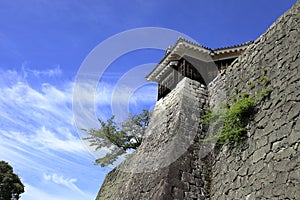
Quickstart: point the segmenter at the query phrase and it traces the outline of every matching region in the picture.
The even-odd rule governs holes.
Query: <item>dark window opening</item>
[[[170,73],[163,77],[161,81],[158,86],[158,100],[161,98],[165,97],[168,93],[176,87],[177,83],[178,83],[185,77],[187,77],[191,79],[199,82],[202,84],[206,85],[206,84],[203,78],[198,70],[190,63],[184,59],[182,58],[178,63],[176,66],[172,66],[172,69]]]

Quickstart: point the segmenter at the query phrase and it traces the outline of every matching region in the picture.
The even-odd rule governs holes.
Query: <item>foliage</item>
[[[265,86],[269,84],[271,80],[266,76],[267,72],[267,71],[266,67],[262,67],[261,69],[262,73],[262,75],[260,79],[260,81],[261,85],[265,85]]]
[[[84,139],[89,141],[91,146],[95,146],[96,150],[106,148],[108,152],[103,157],[96,159],[95,163],[99,164],[103,167],[109,165],[113,163],[121,156],[126,154],[128,150],[132,149],[136,149],[141,143],[145,134],[145,130],[148,126],[150,119],[151,112],[147,110],[143,110],[143,112],[139,114],[135,115],[131,115],[124,122],[119,125],[115,121],[114,116],[113,116],[105,122],[99,119],[101,127],[98,129],[94,129],[84,130],[90,135]]]
[[[261,70],[264,74],[265,76],[267,72],[267,68],[266,67],[262,67]]]
[[[23,193],[24,193],[24,186],[19,178],[17,174],[13,173],[13,168],[8,163],[4,161],[0,161],[0,200],[7,200],[14,199],[18,200],[20,198],[20,194]]]
[[[255,83],[253,82],[252,82],[248,85],[249,89],[253,89],[255,87]]]
[[[213,140],[220,144],[229,143],[239,142],[246,136],[247,128],[250,119],[251,119],[255,112],[257,105],[271,94],[272,89],[269,85],[271,81],[267,76],[267,68],[263,67],[261,69],[261,75],[259,84],[264,87],[255,95],[250,95],[246,93],[239,94],[239,91],[237,87],[233,87],[233,94],[230,99],[231,104],[222,104],[212,110],[208,109],[206,113],[202,116],[201,123],[205,125],[209,125],[209,129],[208,132],[210,136],[204,140],[209,141]],[[248,89],[252,90],[258,84],[254,82],[248,83]]]
[[[209,125],[209,135],[212,135],[205,140],[213,140],[220,144],[238,142],[242,140],[245,136],[247,130],[246,127],[254,113],[258,104],[267,97],[269,96],[272,91],[271,87],[266,87],[270,82],[270,79],[266,76],[267,70],[264,66],[261,70],[263,73],[259,83],[267,88],[262,89],[255,95],[250,95],[247,93],[243,93],[240,95],[238,95],[238,88],[234,87],[233,90],[233,94],[230,100],[231,104],[227,103],[227,105],[223,104],[213,110],[208,110],[202,118],[201,121],[203,125]],[[251,82],[248,86],[249,89],[253,89],[257,83]]]
[[[219,141],[217,141],[221,144],[224,144],[226,142],[237,142],[241,140],[245,136],[246,128],[246,127],[248,123],[248,119],[253,115],[255,106],[255,102],[254,98],[248,96],[244,96],[240,98],[227,109],[226,108],[225,114],[225,118],[224,123],[220,130],[219,137]]]
[[[237,142],[241,140],[244,136],[246,131],[246,127],[248,123],[248,119],[253,115],[256,104],[254,98],[248,96],[248,95],[244,94],[243,96],[238,99],[232,104],[226,107],[216,108],[213,112],[209,110],[202,118],[201,122],[204,124],[209,124],[211,130],[209,131],[215,134],[206,140],[216,140],[219,144],[223,144],[227,142]]]
[[[261,78],[261,83],[262,85],[266,85],[270,83],[270,79],[268,77],[264,76],[262,77]]]
[[[207,108],[205,111],[205,114],[201,117],[200,122],[201,123],[205,125],[208,125],[212,120],[213,114],[214,114],[211,109]]]

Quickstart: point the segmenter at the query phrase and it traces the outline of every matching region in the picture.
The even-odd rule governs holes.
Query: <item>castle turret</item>
[[[117,167],[108,174],[96,198],[98,200],[168,200],[173,199],[182,200],[215,199],[300,199],[300,80],[299,76],[300,68],[300,22],[300,0],[298,0],[292,9],[288,11],[281,17],[261,36],[251,45],[247,43],[241,45],[222,48],[212,50],[180,38],[173,47],[168,48],[163,58],[146,78],[158,83],[158,98],[144,139],[138,149]],[[223,99],[230,103],[231,99],[246,93],[252,98],[257,99],[254,116],[246,119],[247,123],[246,133],[241,141],[237,142],[229,137],[228,143],[214,143],[210,140],[205,140],[209,132],[205,126],[200,120],[208,107],[211,109]],[[234,110],[243,110],[244,103],[240,103],[239,108]],[[217,134],[216,137],[207,139],[220,139]],[[214,121],[210,126],[214,127]]]
[[[206,85],[210,82],[217,76],[219,72],[223,70],[233,62],[252,42],[248,42],[243,44],[223,48],[219,48],[214,50],[189,41],[184,39],[180,37],[177,41],[174,46],[168,47],[164,56],[160,62],[156,66],[146,77],[147,79],[158,83],[158,100],[163,97],[167,95],[170,91],[174,89],[178,83],[185,77],[186,77],[199,82],[204,85]]]

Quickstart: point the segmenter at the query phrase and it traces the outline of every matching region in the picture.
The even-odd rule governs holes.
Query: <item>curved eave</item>
[[[250,41],[239,45],[229,46],[230,47],[219,48],[215,49],[212,51],[214,55],[223,54],[235,52],[242,51],[246,50],[249,46],[249,45],[253,43],[253,41]]]
[[[167,72],[172,69],[171,68],[169,64],[172,61],[177,61],[184,56],[189,56],[194,57],[201,58],[204,60],[209,60],[210,58],[211,50],[206,48],[187,41],[183,39],[180,38],[169,53],[158,63],[155,67],[145,78],[149,81],[159,82],[161,77]]]
[[[170,61],[177,61],[183,57],[186,56],[192,57],[206,62],[232,58],[237,57],[247,49],[249,45],[253,43],[253,41],[248,42],[238,45],[231,46],[222,48],[218,48],[213,50],[209,48],[200,45],[192,42],[180,37],[177,41],[173,47],[171,45],[167,50],[165,55],[163,58],[145,78],[149,81],[159,82],[164,75],[171,70]]]

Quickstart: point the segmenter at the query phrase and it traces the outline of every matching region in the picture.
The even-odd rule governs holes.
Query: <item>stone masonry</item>
[[[269,97],[260,103],[258,110],[253,120],[249,125],[248,138],[243,144],[235,148],[230,148],[225,145],[221,148],[215,156],[212,168],[212,182],[211,199],[300,199],[300,119],[299,115],[300,111],[300,2],[298,1],[291,10],[287,12],[281,17],[238,58],[225,73],[220,75],[211,85],[210,92],[210,96],[214,98],[219,96],[221,90],[228,100],[235,92],[239,93],[246,92],[252,94],[256,94],[264,88],[269,87],[272,91]],[[264,85],[264,76],[270,80],[269,84]],[[218,83],[224,82],[222,86]],[[215,88],[219,85],[218,89]]]
[[[134,154],[128,158],[118,167],[108,174],[96,199],[109,199],[113,200],[124,199],[134,199],[138,200],[157,199],[205,199],[208,195],[210,168],[211,163],[209,147],[204,145],[198,145],[199,138],[204,137],[204,133],[199,126],[200,117],[207,105],[207,90],[205,86],[196,81],[185,78],[178,83],[177,87],[166,96],[158,101],[153,112],[153,115],[142,144]]]

